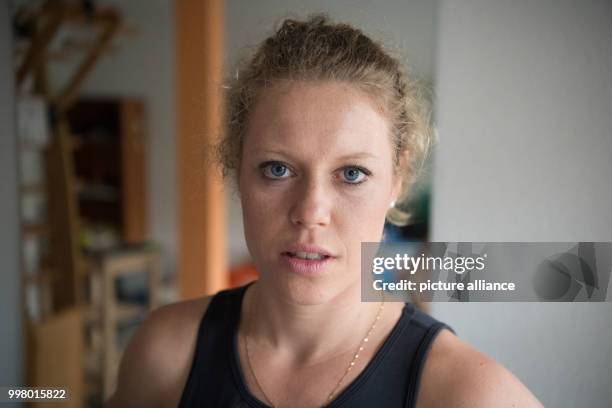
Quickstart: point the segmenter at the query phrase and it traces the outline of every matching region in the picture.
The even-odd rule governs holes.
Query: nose
[[[304,180],[304,182],[297,186],[297,192],[294,197],[294,201],[289,214],[292,224],[305,228],[324,227],[330,223],[331,215],[331,207],[330,192],[327,190],[324,182],[312,179],[308,181]]]

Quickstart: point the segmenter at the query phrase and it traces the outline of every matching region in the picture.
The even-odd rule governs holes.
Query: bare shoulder
[[[416,405],[420,408],[447,406],[476,408],[481,407],[543,407],[526,387],[508,370],[491,358],[475,349],[447,330],[443,330],[438,335],[432,346],[425,364]]]
[[[199,323],[209,304],[211,296],[180,302],[161,307],[150,313],[131,340],[126,349],[121,361],[115,394],[106,403],[107,407],[133,407],[147,406],[154,407],[177,406],[191,366]]]

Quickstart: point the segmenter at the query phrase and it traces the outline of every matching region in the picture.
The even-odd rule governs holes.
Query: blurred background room
[[[351,22],[395,51],[422,85],[432,104],[440,141],[407,206],[416,214],[410,227],[388,228],[386,237],[391,240],[564,242],[612,240],[612,3],[607,0],[469,1],[265,0],[0,0],[0,372],[0,386],[68,387],[71,397],[64,406],[98,407],[113,392],[122,351],[148,311],[171,302],[204,296],[257,278],[244,241],[239,200],[231,183],[223,182],[211,159],[210,147],[223,130],[223,80],[283,18],[326,12],[335,20]],[[612,306],[608,303],[511,303],[423,305],[437,318],[446,322],[463,338],[507,367],[548,407],[612,407]]]

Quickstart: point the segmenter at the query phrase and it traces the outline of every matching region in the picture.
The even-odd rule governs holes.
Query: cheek
[[[258,177],[250,176],[243,179],[240,185],[240,191],[242,207],[245,214],[249,216],[249,222],[264,223],[263,217],[273,219],[278,219],[278,211],[285,206],[288,201],[288,193],[282,189],[266,187]]]
[[[335,208],[335,227],[342,241],[348,256],[348,262],[358,269],[357,265],[361,262],[361,242],[379,242],[382,236],[386,213],[389,207],[389,190],[386,186],[377,183],[362,189],[358,187],[349,194],[339,194],[336,200]]]
[[[350,240],[352,246],[356,247],[360,251],[361,242],[377,242],[381,240],[385,219],[386,213],[389,208],[389,202],[387,202],[386,195],[380,191],[362,198],[345,201],[346,211],[340,211],[343,225],[345,225],[345,237]]]
[[[247,245],[253,257],[258,258],[257,253],[266,253],[268,248],[280,235],[285,223],[286,224],[284,215],[287,211],[283,207],[286,201],[276,192],[261,188],[259,181],[249,177],[240,180],[240,194],[243,217],[244,231]]]

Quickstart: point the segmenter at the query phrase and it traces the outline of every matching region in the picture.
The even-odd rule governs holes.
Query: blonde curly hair
[[[397,58],[390,55],[382,46],[351,25],[342,23],[332,23],[325,14],[315,14],[303,21],[288,19],[284,20],[274,34],[261,43],[252,57],[241,62],[227,86],[226,111],[227,129],[216,149],[223,176],[238,176],[244,136],[258,92],[280,80],[311,81],[331,80],[349,83],[362,89],[374,97],[390,120],[392,132],[391,136],[394,149],[394,167],[397,175],[402,176],[402,189],[395,206],[388,211],[387,220],[396,225],[406,225],[410,217],[403,205],[407,200],[411,187],[422,168],[433,141],[434,133],[431,124],[430,106],[417,80],[410,80]]]

